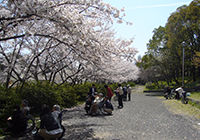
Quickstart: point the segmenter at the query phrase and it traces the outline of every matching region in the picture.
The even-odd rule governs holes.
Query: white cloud
[[[126,10],[131,9],[135,9],[148,8],[162,7],[175,6],[182,5],[186,4],[187,5],[191,3],[189,2],[183,2],[179,3],[175,3],[169,4],[155,5],[143,6],[131,7],[127,7]]]

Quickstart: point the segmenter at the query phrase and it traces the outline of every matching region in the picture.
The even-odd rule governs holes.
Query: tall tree
[[[196,82],[197,74],[199,77],[200,68],[194,66],[191,62],[194,57],[195,51],[200,51],[199,45],[200,37],[199,33],[200,28],[199,27],[200,23],[199,19],[200,13],[200,1],[196,0],[193,0],[189,6],[184,5],[180,7],[174,12],[169,17],[165,27],[160,28],[153,30],[154,35],[147,45],[147,51],[145,56],[143,56],[142,61],[138,65],[142,66],[145,69],[153,69],[151,68],[157,69],[158,75],[159,80],[161,76],[166,81],[170,81],[170,78],[178,84],[180,84],[180,80],[182,76],[183,52],[183,46],[181,45],[184,40],[186,42],[184,59],[185,63],[185,68],[184,75]]]
[[[81,79],[87,79],[89,75],[95,78],[96,71],[105,71],[104,67],[108,66],[103,60],[120,60],[133,61],[134,57],[137,52],[135,48],[131,46],[134,39],[127,40],[121,39],[115,37],[115,31],[111,28],[115,18],[119,24],[123,21],[123,9],[119,10],[106,3],[101,0],[94,0],[90,1],[84,0],[48,0],[2,0],[0,7],[0,52],[2,60],[3,60],[2,65],[6,66],[1,75],[1,82],[6,84],[8,88],[11,80],[14,84],[19,83],[23,83],[28,80],[47,80],[50,82],[56,82],[60,84],[67,82],[71,82],[75,83]],[[92,72],[88,75],[88,71]],[[89,80],[97,80],[92,78]],[[90,69],[90,66],[95,69]]]

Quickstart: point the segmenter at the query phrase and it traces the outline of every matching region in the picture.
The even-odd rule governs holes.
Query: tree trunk
[[[196,70],[194,65],[193,67],[193,82],[197,81],[196,80]]]

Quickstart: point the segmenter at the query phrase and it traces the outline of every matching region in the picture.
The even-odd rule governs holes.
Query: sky
[[[158,27],[161,26],[165,27],[167,20],[172,13],[176,11],[177,8],[181,6],[186,5],[188,6],[192,1],[193,0],[102,0],[107,3],[108,3],[112,6],[119,8],[117,9],[125,8],[125,20],[133,23],[133,25],[131,26],[124,23],[122,24],[114,24],[114,29],[115,29],[117,33],[117,37],[121,37],[125,39],[129,39],[133,37],[134,37],[134,39],[133,46],[139,51],[137,55],[136,56],[136,60],[140,54],[141,58],[145,53],[147,50],[146,44],[149,43],[149,40],[152,39],[153,34],[153,30]]]

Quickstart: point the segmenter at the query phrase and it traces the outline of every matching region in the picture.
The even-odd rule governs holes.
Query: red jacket
[[[108,98],[111,98],[113,95],[112,91],[110,87],[107,87],[107,94]]]

